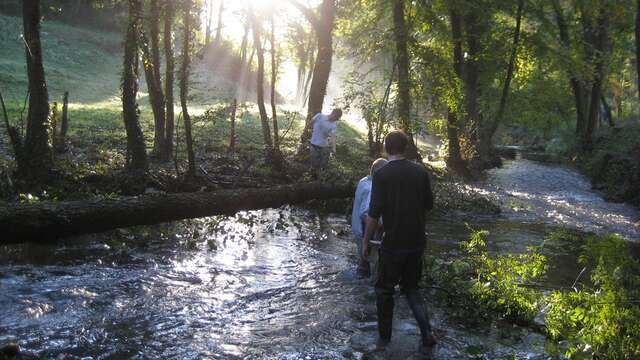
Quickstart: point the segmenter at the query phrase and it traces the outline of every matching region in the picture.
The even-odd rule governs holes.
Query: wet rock
[[[39,359],[37,356],[23,352],[21,350],[18,344],[14,343],[10,343],[0,347],[0,360],[16,360]]]

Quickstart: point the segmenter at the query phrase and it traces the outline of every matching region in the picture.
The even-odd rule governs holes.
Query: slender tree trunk
[[[21,178],[43,182],[48,175],[52,164],[52,155],[49,143],[49,136],[47,127],[49,111],[48,94],[42,58],[42,53],[40,37],[40,1],[36,0],[22,1],[24,37],[29,91],[29,101],[26,136],[22,145],[22,162],[18,162],[18,173]]]
[[[273,146],[271,135],[271,131],[268,122],[268,117],[264,103],[264,55],[261,40],[261,29],[257,19],[253,13],[251,13],[251,17],[253,33],[254,45],[257,55],[258,60],[257,81],[257,99],[263,134],[263,138],[269,159]]]
[[[448,153],[447,164],[457,173],[466,177],[470,175],[466,164],[462,158],[461,154],[459,138],[459,128],[458,115],[455,109],[448,107],[447,120]],[[453,9],[450,14],[450,19],[452,31],[453,51],[453,66],[455,75],[462,80],[463,74],[463,66],[464,64],[462,48],[462,17]]]
[[[214,42],[215,46],[219,46],[220,44],[221,39],[222,21],[222,17],[224,10],[224,0],[219,0],[220,2],[218,13],[217,23],[216,34]]]
[[[277,73],[278,67],[276,50],[275,35],[275,26],[274,17],[272,13],[271,18],[271,31],[270,35],[271,57],[271,75],[270,100],[272,113],[273,135],[273,140],[275,152],[279,150],[279,142],[278,123],[277,119],[276,98],[276,91]]]
[[[208,0],[208,10],[207,23],[205,37],[205,48],[206,46],[207,48],[210,43],[211,28],[212,24],[213,10],[213,1],[215,0]]]
[[[570,78],[570,82],[574,95],[574,99],[576,107],[576,133],[579,134],[582,132],[583,125],[585,122],[585,97],[586,91],[584,88],[584,84],[575,76],[574,71],[570,69],[569,71]],[[568,28],[562,9],[558,0],[553,0],[552,2],[559,31],[561,45],[562,45],[566,52],[570,52],[571,48],[571,41],[569,37],[569,33]]]
[[[506,107],[507,100],[509,93],[510,83],[512,79],[515,68],[515,61],[516,61],[520,35],[521,21],[524,4],[524,0],[518,0],[518,5],[516,17],[516,24],[514,34],[512,49],[507,69],[506,77],[504,82],[498,110],[496,117],[492,122],[488,130],[485,141],[492,143],[492,139],[494,134],[502,120]]]
[[[602,90],[605,74],[605,63],[608,39],[608,30],[609,20],[605,4],[599,10],[597,24],[597,28],[595,36],[594,52],[595,72],[591,92],[591,96],[589,106],[589,111],[585,131],[583,137],[583,149],[587,151],[591,150],[593,146],[593,135],[600,110],[600,105],[602,94]]]
[[[61,123],[60,130],[57,141],[56,142],[57,146],[56,151],[60,153],[65,152],[67,148],[66,143],[66,138],[68,130],[69,125],[68,112],[68,98],[69,94],[66,90],[63,97],[63,106]]]
[[[231,118],[230,131],[229,146],[228,151],[229,153],[233,153],[235,152],[236,136],[235,132],[236,122],[237,102],[237,98],[234,97],[231,108]]]
[[[140,46],[143,56],[143,66],[149,97],[149,101],[152,109],[154,120],[154,134],[153,155],[160,155],[164,147],[165,133],[165,112],[164,95],[162,94],[161,81],[155,76],[156,68],[146,34],[142,31],[140,34]]]
[[[398,98],[397,102],[398,116],[401,128],[406,134],[410,140],[406,153],[407,158],[416,160],[419,156],[413,137],[413,126],[411,118],[411,97],[410,90],[411,86],[409,72],[410,63],[407,48],[408,37],[407,28],[404,12],[404,0],[394,0],[393,12],[395,41],[396,49],[396,58],[398,69]]]
[[[611,108],[607,102],[605,96],[601,96],[601,100],[604,110],[605,115],[607,120],[607,123],[609,127],[614,127],[613,117]]]
[[[174,0],[165,0],[164,37],[163,37],[165,52],[166,69],[165,78],[165,93],[166,97],[165,101],[166,109],[165,133],[164,148],[162,159],[164,161],[168,161],[172,158],[173,152],[174,122],[174,78],[175,64],[173,52],[172,38],[173,34],[172,28],[175,15],[175,7]]]
[[[154,116],[154,140],[153,153],[160,157],[165,147],[164,143],[166,139],[165,129],[166,125],[165,112],[165,100],[162,87],[162,82],[160,70],[161,64],[159,38],[160,28],[159,24],[161,16],[160,9],[159,0],[150,0],[150,7],[149,31],[150,39],[149,48],[150,46],[151,63],[145,62],[145,68],[150,65],[152,77],[151,80],[154,84],[149,90]],[[145,75],[148,73],[145,69]],[[153,90],[153,96],[150,95]]]
[[[635,30],[635,37],[636,53],[637,87],[638,95],[640,99],[640,0],[637,0],[636,3],[637,7],[636,11]]]
[[[122,95],[123,107],[123,116],[127,138],[127,169],[134,172],[147,170],[148,166],[145,143],[142,131],[139,122],[139,116],[138,105],[136,101],[138,74],[138,36],[141,29],[141,23],[142,5],[140,0],[129,0],[129,23],[125,41],[125,45],[123,69]]]
[[[481,51],[480,39],[482,32],[480,21],[477,14],[473,12],[468,12],[464,17],[463,25],[467,47],[468,56],[464,59],[464,68],[463,75],[465,97],[464,102],[465,113],[466,113],[470,144],[473,148],[469,150],[473,153],[471,158],[478,168],[485,168],[484,162],[489,158],[490,147],[483,142],[483,138],[481,134],[484,130],[479,107],[479,102],[480,92],[479,83],[480,69],[479,58]]]
[[[186,0],[184,3],[184,13],[183,24],[184,28],[183,39],[183,48],[180,85],[180,98],[185,131],[185,137],[187,150],[188,164],[188,170],[187,174],[190,176],[195,176],[195,155],[193,147],[193,143],[191,121],[187,106],[189,77],[191,37],[192,9],[192,0]]]

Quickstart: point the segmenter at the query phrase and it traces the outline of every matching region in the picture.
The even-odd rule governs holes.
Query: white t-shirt
[[[329,116],[321,113],[317,113],[313,118],[313,128],[311,140],[311,144],[321,147],[329,147],[328,138],[336,134],[337,126],[336,121],[329,121]]]

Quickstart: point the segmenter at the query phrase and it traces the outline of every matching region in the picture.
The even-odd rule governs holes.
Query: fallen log
[[[0,245],[25,242],[50,242],[62,237],[101,232],[118,228],[140,225],[148,225],[184,219],[218,215],[232,215],[239,211],[278,207],[287,204],[296,204],[316,199],[321,200],[349,197],[353,195],[354,188],[352,184],[303,183],[265,188],[233,189],[205,192],[143,195],[135,197],[89,201],[45,202],[34,204],[17,204],[0,207]]]

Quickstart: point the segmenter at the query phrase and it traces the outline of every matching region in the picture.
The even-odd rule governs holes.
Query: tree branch
[[[319,31],[320,27],[320,21],[317,15],[311,9],[307,7],[295,0],[284,0],[289,3],[296,8],[305,16],[312,26],[317,31]]]

